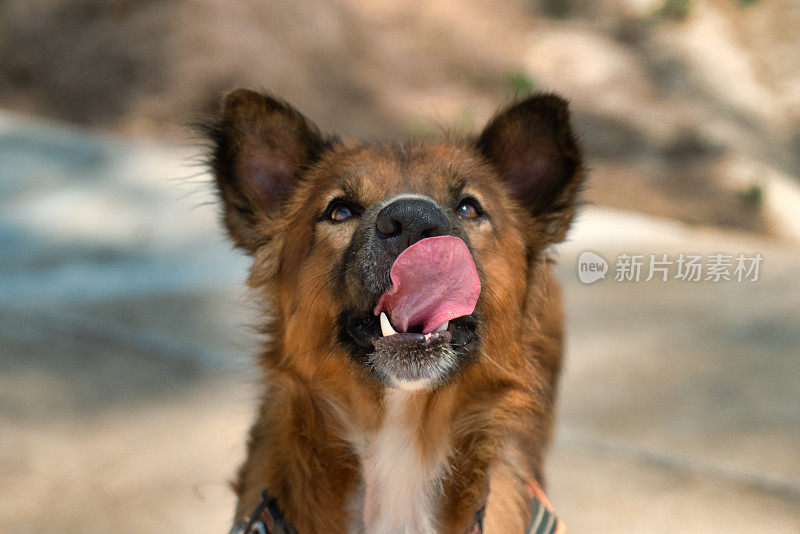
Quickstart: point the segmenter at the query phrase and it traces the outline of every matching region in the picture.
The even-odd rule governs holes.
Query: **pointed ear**
[[[577,198],[583,179],[581,150],[571,129],[568,103],[558,96],[546,94],[530,97],[499,112],[489,123],[481,134],[477,143],[479,150],[496,167],[512,194],[532,215],[543,223],[548,243],[562,242],[574,214]]]
[[[271,217],[287,199],[300,175],[319,157],[326,145],[317,128],[291,106],[274,98],[245,89],[238,89],[225,96],[221,117],[210,130],[212,149],[210,163],[223,206],[223,220],[236,245],[251,253],[266,239],[259,229],[260,224]]]

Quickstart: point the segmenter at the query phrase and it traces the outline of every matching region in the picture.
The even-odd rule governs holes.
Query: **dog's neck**
[[[433,502],[441,488],[440,479],[445,465],[446,453],[449,437],[445,431],[438,436],[438,443],[424,443],[420,439],[421,394],[395,389],[388,389],[383,398],[384,416],[378,432],[369,439],[364,450],[360,453],[363,469],[363,522],[366,532],[381,534],[386,533],[426,533],[435,531]]]

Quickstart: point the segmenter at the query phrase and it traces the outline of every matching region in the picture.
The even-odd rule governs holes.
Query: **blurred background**
[[[261,87],[288,99],[323,129],[358,138],[423,136],[445,128],[474,133],[500,105],[530,91],[555,90],[570,100],[591,171],[586,206],[568,242],[557,249],[568,312],[567,356],[556,436],[548,464],[548,495],[572,532],[800,532],[800,100],[800,4],[794,0],[530,0],[488,1],[292,0],[5,0],[0,3],[0,532],[225,532],[234,504],[226,483],[243,457],[245,433],[257,401],[256,372],[250,364],[257,315],[242,286],[248,261],[228,245],[218,226],[213,194],[199,158],[201,141],[188,125],[216,110],[221,93],[237,86]],[[758,282],[614,281],[614,262],[619,254],[763,255]],[[589,286],[578,281],[576,260],[583,250],[592,250],[610,261],[609,276]]]

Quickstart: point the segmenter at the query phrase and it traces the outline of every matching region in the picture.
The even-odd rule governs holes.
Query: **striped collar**
[[[247,521],[243,521],[237,524],[231,529],[230,534],[299,534],[285,519],[276,499],[264,491],[260,502]],[[556,517],[548,500],[538,483],[531,479],[527,485],[529,500],[530,519],[524,534],[562,534],[566,533],[566,527],[562,521]],[[476,512],[473,524],[465,534],[482,534],[486,503]]]

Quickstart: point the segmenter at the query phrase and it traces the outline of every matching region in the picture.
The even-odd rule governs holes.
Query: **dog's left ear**
[[[522,204],[533,216],[543,222],[548,243],[555,243],[563,240],[573,217],[583,178],[581,151],[571,127],[568,103],[560,97],[549,94],[530,97],[499,112],[488,124],[478,139],[477,146],[487,159],[496,167],[516,200]]]

